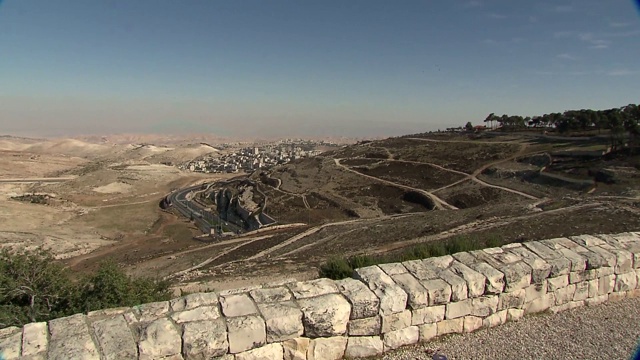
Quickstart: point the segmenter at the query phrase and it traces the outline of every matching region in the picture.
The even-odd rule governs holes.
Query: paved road
[[[640,298],[631,298],[590,307],[583,307],[560,313],[528,316],[517,322],[512,322],[490,329],[480,330],[471,334],[450,336],[418,346],[393,351],[383,356],[383,360],[409,359],[424,360],[431,359],[436,350],[450,360],[457,359],[519,359],[631,359],[640,339]]]

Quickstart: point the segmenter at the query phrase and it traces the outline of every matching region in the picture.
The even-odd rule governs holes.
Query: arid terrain
[[[180,171],[176,165],[217,150],[204,144],[137,145],[68,140],[40,140],[0,137],[0,245],[24,248],[47,247],[80,274],[108,257],[118,261],[130,274],[165,277],[187,291],[238,287],[286,278],[304,279],[316,276],[319,265],[330,258],[359,254],[385,254],[401,252],[412,245],[460,236],[504,242],[530,240],[588,233],[620,232],[640,229],[640,155],[607,154],[607,137],[589,139],[491,133],[479,135],[443,135],[421,134],[355,144],[324,153],[314,158],[297,160],[270,170],[246,175],[268,199],[265,210],[280,226],[223,238],[203,235],[194,224],[171,209],[162,210],[158,203],[173,190],[195,184],[226,179],[233,175],[209,175]]]

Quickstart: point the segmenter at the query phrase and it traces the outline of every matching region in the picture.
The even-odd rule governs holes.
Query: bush
[[[379,256],[359,255],[348,258],[333,258],[320,267],[319,276],[337,280],[351,277],[354,269],[379,264],[416,260],[453,254],[460,252],[471,251],[491,247],[496,247],[504,244],[497,236],[490,237],[483,241],[476,240],[465,236],[458,236],[442,242],[436,242],[424,244],[420,244],[409,248],[400,254],[389,256]]]
[[[146,278],[133,278],[127,275],[113,262],[102,263],[97,271],[76,281],[72,281],[69,271],[54,259],[50,252],[44,250],[11,252],[5,249],[0,252],[0,328],[11,326],[21,326],[30,322],[45,321],[78,313],[113,307],[130,306],[169,299],[170,295],[167,282]]]

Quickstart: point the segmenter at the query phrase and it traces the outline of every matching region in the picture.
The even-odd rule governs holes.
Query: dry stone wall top
[[[234,359],[239,360],[276,359],[337,359],[375,356],[402,346],[428,341],[438,336],[453,333],[466,333],[520,319],[524,315],[545,311],[557,312],[581,306],[592,306],[606,301],[640,295],[640,233],[586,235],[515,244],[428,259],[366,267],[355,270],[353,278],[335,281],[328,279],[274,284],[214,293],[192,294],[169,301],[146,304],[130,308],[107,309],[44,322],[0,330],[0,359]]]

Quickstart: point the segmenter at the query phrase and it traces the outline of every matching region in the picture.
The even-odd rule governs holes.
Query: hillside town
[[[323,152],[317,148],[337,147],[339,145],[332,142],[322,140],[318,141],[293,139],[286,139],[272,143],[261,145],[257,145],[241,148],[237,150],[229,150],[230,152],[222,155],[218,154],[211,154],[187,163],[184,169],[194,172],[209,173],[232,173],[245,172],[249,173],[258,169],[269,169],[277,165],[285,164],[293,160],[316,156]]]

